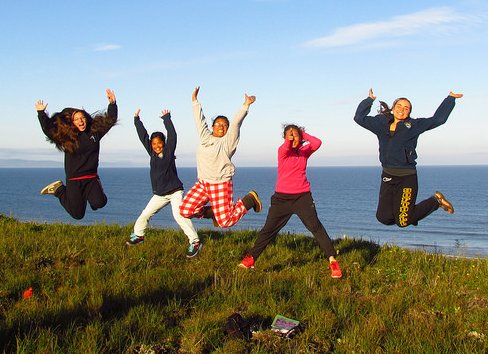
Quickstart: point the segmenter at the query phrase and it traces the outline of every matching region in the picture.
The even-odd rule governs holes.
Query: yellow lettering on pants
[[[399,211],[400,213],[399,218],[399,222],[400,226],[407,226],[408,224],[408,213],[411,199],[412,195],[412,188],[404,188],[403,191],[400,207]]]

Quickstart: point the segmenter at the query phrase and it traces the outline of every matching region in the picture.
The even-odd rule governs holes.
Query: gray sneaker
[[[59,180],[54,182],[53,182],[48,185],[41,190],[40,193],[42,195],[54,195],[57,189],[63,185],[63,182]]]
[[[197,240],[190,244],[187,251],[187,258],[191,258],[195,256],[196,256],[203,246],[203,243],[199,240]]]

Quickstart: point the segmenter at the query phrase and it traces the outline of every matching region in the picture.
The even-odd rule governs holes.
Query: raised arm
[[[107,98],[109,102],[109,103],[107,111],[108,116],[111,117],[114,124],[117,120],[118,115],[118,111],[116,103],[116,97],[114,91],[110,89],[106,89]]]
[[[174,155],[176,149],[177,139],[177,135],[171,118],[171,114],[170,110],[162,110],[162,112],[161,119],[162,119],[165,126],[165,128],[167,132],[167,136],[166,143],[164,147],[165,153],[166,156],[170,155]]]
[[[52,124],[51,120],[45,112],[45,108],[46,109],[48,104],[43,102],[43,100],[38,100],[35,104],[35,108],[38,114],[38,119],[41,126],[41,128],[46,136],[50,137],[50,133],[49,131],[51,128],[51,124]]]
[[[139,139],[150,156],[152,152],[152,149],[150,139],[146,129],[140,119],[140,109],[137,109],[135,113],[134,114],[134,123]]]
[[[371,109],[373,103],[376,97],[373,93],[372,87],[371,89],[370,87],[368,97],[361,101],[356,110],[354,117],[354,121],[359,125],[375,133],[376,133],[380,123],[378,118],[373,116],[369,116]]]
[[[418,128],[420,132],[422,132],[433,129],[445,123],[454,108],[456,99],[463,97],[463,94],[450,92],[449,94],[442,102],[436,110],[433,116],[429,118],[421,118],[417,119]]]

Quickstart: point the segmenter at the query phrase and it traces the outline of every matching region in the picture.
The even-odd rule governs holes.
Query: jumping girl
[[[455,105],[455,99],[463,97],[462,94],[451,93],[446,97],[431,118],[411,118],[412,105],[407,98],[399,98],[395,100],[391,110],[386,103],[380,101],[380,114],[373,116],[368,116],[375,97],[371,88],[368,97],[358,105],[354,119],[359,125],[371,131],[377,136],[379,143],[379,158],[383,169],[381,177],[381,185],[379,195],[379,199],[376,216],[378,221],[386,225],[391,225],[395,224],[400,227],[405,227],[409,225],[417,225],[419,221],[429,215],[440,207],[450,214],[454,213],[454,208],[441,192],[437,191],[429,198],[417,204],[418,181],[416,166],[417,155],[416,151],[417,141],[420,135],[426,131],[436,128],[446,122]]]
[[[297,215],[305,226],[317,240],[320,248],[328,258],[332,278],[342,278],[342,273],[338,263],[335,258],[336,253],[331,240],[318,217],[306,172],[308,158],[319,149],[322,143],[320,139],[305,132],[303,128],[292,124],[285,127],[283,133],[284,143],[278,148],[278,172],[275,191],[271,198],[271,203],[264,227],[260,231],[252,249],[244,258],[239,266],[243,268],[253,268],[256,260],[264,250],[276,237],[279,232],[287,223],[293,214]]]
[[[233,197],[233,187],[232,178],[235,172],[235,167],[231,161],[238,145],[241,125],[248,112],[250,105],[255,102],[255,96],[245,96],[244,104],[230,124],[228,118],[224,116],[218,116],[213,120],[212,129],[208,128],[202,109],[197,97],[200,88],[196,87],[192,94],[193,112],[199,138],[199,143],[197,151],[197,170],[198,180],[185,196],[179,211],[183,217],[190,218],[196,217],[201,218],[213,218],[214,225],[226,228],[233,226],[252,208],[256,213],[261,211],[262,205],[255,191],[251,191],[245,196],[234,204]],[[210,202],[210,206],[205,205]]]
[[[104,192],[97,172],[99,161],[100,141],[103,137],[117,122],[117,109],[115,93],[108,88],[106,92],[109,103],[107,113],[96,113],[93,117],[84,110],[75,108],[66,108],[49,118],[45,111],[47,105],[41,100],[37,101],[35,105],[41,127],[48,140],[64,153],[64,165],[66,177],[66,186],[59,180],[51,183],[41,190],[41,194],[55,195],[67,212],[75,219],[82,219],[85,214],[87,202],[94,211],[107,205],[107,197]]]
[[[171,203],[173,217],[188,238],[190,244],[187,253],[187,257],[192,258],[198,253],[202,246],[191,220],[181,216],[179,212],[183,194],[183,185],[177,174],[175,159],[175,153],[177,142],[177,135],[171,119],[171,115],[169,110],[163,110],[161,118],[167,131],[167,140],[163,133],[158,131],[154,132],[149,136],[139,116],[140,110],[139,108],[134,115],[134,122],[139,139],[150,156],[150,173],[153,195],[149,202],[136,221],[134,226],[134,230],[126,244],[131,246],[140,244],[144,242],[145,229],[146,229],[150,219],[158,212],[169,203]]]

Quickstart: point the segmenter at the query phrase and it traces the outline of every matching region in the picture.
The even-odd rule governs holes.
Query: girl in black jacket
[[[424,132],[437,127],[445,123],[454,107],[456,98],[462,98],[462,94],[451,93],[445,98],[432,117],[415,119],[410,117],[412,105],[407,98],[398,98],[390,109],[386,103],[380,101],[381,107],[379,116],[368,116],[373,102],[376,98],[371,88],[368,97],[358,105],[354,119],[358,124],[374,133],[378,137],[380,160],[383,170],[376,217],[382,223],[386,225],[396,224],[400,227],[405,227],[409,225],[417,225],[418,221],[424,218],[440,207],[449,213],[454,213],[454,208],[441,192],[435,192],[433,196],[417,204],[416,200],[418,189],[418,182],[416,168],[416,161],[417,156],[416,149],[418,137]]]
[[[150,137],[139,116],[140,110],[135,111],[134,122],[139,139],[143,145],[150,157],[150,175],[153,195],[145,208],[135,222],[134,229],[129,239],[126,243],[129,247],[144,243],[145,231],[151,218],[170,202],[173,214],[175,220],[188,238],[189,242],[187,253],[188,258],[194,257],[198,253],[202,246],[201,242],[191,220],[180,216],[179,209],[182,201],[183,193],[183,184],[178,176],[175,161],[175,152],[177,144],[177,134],[171,119],[171,115],[169,110],[163,110],[161,118],[166,129],[167,133],[167,137],[160,131],[153,132]]]
[[[41,127],[48,140],[64,153],[64,165],[66,177],[66,185],[61,181],[55,181],[41,190],[41,194],[55,195],[67,212],[75,219],[82,219],[85,214],[87,201],[93,210],[104,207],[107,202],[107,197],[104,192],[97,172],[99,160],[100,140],[117,122],[117,106],[114,91],[107,88],[106,92],[109,103],[107,113],[96,113],[93,117],[84,110],[75,108],[66,108],[50,117],[45,112],[47,105],[41,100],[37,101],[35,105]]]

